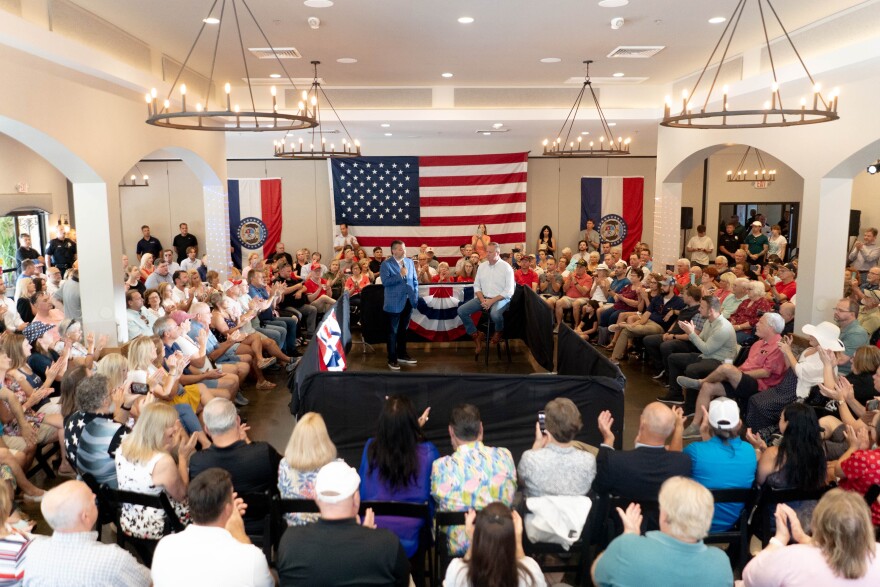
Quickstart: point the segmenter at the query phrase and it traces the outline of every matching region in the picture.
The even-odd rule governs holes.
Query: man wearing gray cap
[[[315,480],[315,500],[322,516],[315,524],[289,527],[280,541],[277,570],[282,586],[295,585],[391,585],[408,586],[410,581],[410,565],[399,539],[391,531],[375,528],[372,510],[367,510],[362,523],[358,517],[360,502],[359,492],[360,478],[356,470],[338,459],[322,467]]]

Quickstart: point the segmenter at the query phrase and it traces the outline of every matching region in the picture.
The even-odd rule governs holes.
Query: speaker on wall
[[[681,229],[685,229],[689,230],[693,228],[693,207],[681,207]]]
[[[850,213],[849,227],[849,231],[848,235],[852,237],[858,237],[860,234],[860,226],[861,210],[851,210]]]

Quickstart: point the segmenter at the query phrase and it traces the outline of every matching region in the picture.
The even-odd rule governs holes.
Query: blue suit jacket
[[[416,307],[418,296],[418,285],[416,271],[413,262],[408,256],[403,259],[407,273],[406,277],[401,277],[400,267],[396,259],[389,257],[382,262],[380,269],[381,282],[384,287],[384,311],[392,313],[400,313],[404,308],[407,298],[411,303],[412,307]]]

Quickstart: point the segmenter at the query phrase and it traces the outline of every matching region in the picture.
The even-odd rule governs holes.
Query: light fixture
[[[494,133],[487,131],[485,131],[481,133],[483,134],[481,135],[486,136],[490,136]]]
[[[254,15],[246,0],[214,0],[209,15],[213,12],[215,6],[220,2],[220,17],[213,48],[210,72],[204,92],[204,105],[198,99],[194,110],[187,108],[187,88],[184,83],[178,84],[205,30],[208,18],[204,21],[164,100],[160,103],[155,87],[145,96],[148,113],[147,124],[164,128],[222,132],[250,132],[302,130],[315,127],[318,123],[315,109],[305,102],[295,113],[283,113],[278,110],[275,86],[271,88],[272,108],[259,110],[256,105],[247,60],[244,55],[241,21],[246,13],[253,22],[287,79],[296,91],[296,85]],[[244,76],[247,83],[250,107],[243,108],[231,102],[231,87],[229,83],[224,84],[226,103],[214,105],[210,103],[214,81],[213,77],[223,26],[227,20],[231,21],[229,26],[236,31],[238,43],[234,45],[236,54],[241,47]],[[175,90],[179,92],[181,106],[179,111],[171,111],[171,100]],[[232,17],[228,19],[223,18],[227,7],[231,9]]]
[[[725,17],[720,16],[716,17],[713,17],[707,20],[711,24],[719,24],[724,22],[727,20]]]
[[[499,129],[503,127],[504,126],[503,123],[495,123],[492,125],[494,129]]]
[[[143,174],[137,165],[135,165],[135,169],[137,170],[137,174],[132,174],[128,179],[127,183],[124,178],[119,187],[149,187],[149,177],[147,174]],[[138,176],[140,174],[142,183],[138,183]]]
[[[451,78],[453,77],[453,73],[447,72],[443,73],[440,75],[444,78]]]
[[[838,96],[836,92],[826,99],[821,92],[821,88],[811,75],[770,0],[756,0],[760,17],[760,21],[773,80],[770,90],[770,99],[760,108],[730,109],[727,85],[722,90],[720,107],[714,110],[709,108],[709,103],[719,97],[716,91],[716,84],[744,10],[750,0],[739,0],[720,37],[690,92],[683,90],[681,111],[677,115],[672,114],[672,99],[667,97],[661,126],[677,128],[712,129],[761,128],[782,127],[830,122],[838,119]],[[807,98],[802,98],[799,108],[784,105],[780,91],[764,10],[766,4],[812,85],[812,105],[808,109]],[[696,94],[705,95],[702,104],[697,104]],[[707,73],[713,66],[715,70],[710,83]],[[724,47],[718,60],[713,61],[723,43]],[[701,83],[705,77],[708,88],[702,88]]]
[[[540,59],[541,64],[542,63],[557,63],[561,61],[561,59],[556,57],[547,57]]]
[[[616,72],[611,75],[616,78],[624,77],[626,75],[622,72]]]
[[[871,175],[877,174],[880,169],[880,159],[879,159],[874,163],[867,166],[867,173]]]
[[[464,24],[469,24],[473,23],[475,19],[472,17],[465,16],[457,19],[459,23]]]
[[[353,64],[358,62],[359,61],[355,58],[345,57],[341,58],[338,58],[336,61],[341,64]]]
[[[759,149],[748,146],[735,171],[729,169],[726,174],[727,182],[773,182],[776,178],[776,169],[767,169]],[[752,151],[754,151],[756,161],[758,169],[756,169],[750,175],[747,158]]]
[[[208,17],[202,20],[202,22],[206,24],[215,25],[220,23],[220,19],[219,19],[215,17]]]
[[[600,0],[598,3],[599,6],[605,8],[615,8],[625,6],[629,4],[629,0]]]
[[[383,128],[388,128],[392,125],[388,123],[383,123],[379,125]]]
[[[393,133],[387,132],[383,134],[385,135],[383,136],[389,137],[393,136]]]
[[[589,65],[594,61],[588,60],[583,62],[586,66],[586,75],[581,89],[565,120],[556,137],[552,142],[546,139],[543,142],[543,156],[558,157],[598,157],[630,155],[630,140],[619,137],[615,140],[592,85],[589,73]],[[569,141],[581,104],[586,92],[588,87],[598,114],[603,134],[599,139],[598,146],[593,140],[585,145],[581,135],[575,140]]]
[[[331,0],[304,0],[304,5],[311,8],[325,8],[332,7],[335,3]]]
[[[277,79],[281,77],[281,75],[277,73],[273,73],[269,74],[269,77],[273,79]]]
[[[302,91],[301,99],[299,106],[300,110],[311,107],[317,122],[310,132],[308,146],[301,136],[296,143],[292,138],[290,143],[286,142],[289,132],[279,141],[274,141],[274,154],[275,158],[296,159],[312,159],[357,157],[361,156],[360,142],[353,138],[327,95],[321,86],[318,74],[318,66],[321,61],[310,61],[314,69],[314,78],[309,91]],[[322,102],[325,102],[341,127],[345,135],[341,142],[341,146],[338,151],[335,143],[328,144],[327,138],[321,127]]]

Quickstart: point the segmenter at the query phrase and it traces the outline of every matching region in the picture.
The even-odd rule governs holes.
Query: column
[[[853,179],[828,178],[824,179],[804,177],[804,192],[801,207],[799,250],[799,269],[797,279],[797,289],[796,332],[800,332],[803,325],[833,320],[833,307],[842,295],[844,270],[846,265],[847,241]]]
[[[128,337],[124,287],[124,278],[121,262],[122,243],[119,207],[117,192],[110,196],[105,183],[73,183],[73,200],[75,211],[80,283],[84,330],[98,334],[106,334],[109,338],[108,345],[113,346],[126,341]]]
[[[226,279],[231,260],[230,251],[230,235],[228,201],[228,194],[218,185],[206,185],[203,189],[203,193],[205,212],[205,248],[204,252],[208,257],[208,267],[219,272],[221,282]]]
[[[654,227],[653,238],[651,242],[653,257],[653,271],[663,274],[667,264],[675,264],[679,257],[680,252],[682,183],[677,183],[668,182],[659,184],[659,192],[655,199]]]

